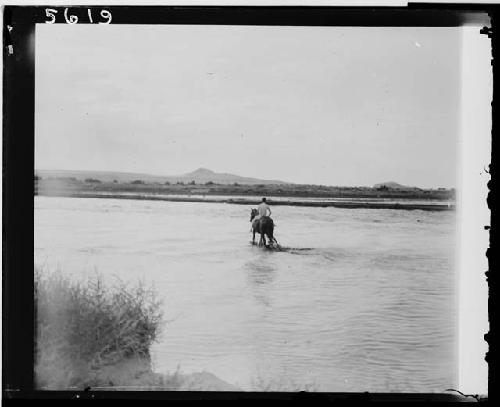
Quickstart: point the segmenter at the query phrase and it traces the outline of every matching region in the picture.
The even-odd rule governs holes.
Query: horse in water
[[[269,217],[265,216],[258,220],[253,219],[258,215],[258,211],[254,207],[251,211],[250,223],[251,221],[252,223],[253,240],[252,243],[255,244],[255,234],[258,233],[262,236],[261,237],[259,242],[259,246],[263,241],[264,246],[268,247],[265,237],[267,235],[270,244],[274,243],[278,244],[273,234],[274,232],[274,224],[273,220]]]

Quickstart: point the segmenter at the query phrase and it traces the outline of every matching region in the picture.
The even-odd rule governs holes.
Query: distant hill
[[[205,168],[200,168],[192,172],[185,174],[179,177],[188,182],[194,180],[198,183],[205,183],[211,181],[215,183],[224,184],[232,184],[236,183],[243,184],[288,184],[282,181],[276,180],[265,180],[254,178],[244,177],[237,175],[226,173],[217,173]]]
[[[387,182],[376,184],[372,187],[376,189],[381,188],[393,189],[406,190],[411,190],[418,189],[417,187],[407,186],[391,181],[392,182]]]
[[[258,184],[291,184],[277,180],[265,180],[247,177],[226,173],[217,173],[205,168],[200,168],[192,172],[180,175],[168,176],[163,176],[140,173],[112,172],[110,171],[82,171],[60,170],[35,170],[36,175],[43,178],[75,178],[79,180],[84,180],[90,178],[99,180],[103,182],[112,182],[115,180],[119,182],[130,182],[136,180],[141,180],[147,183],[163,183],[168,182],[172,183],[181,182],[187,183],[194,181],[198,184],[203,184],[211,181],[217,184],[232,184],[236,183],[253,185]]]

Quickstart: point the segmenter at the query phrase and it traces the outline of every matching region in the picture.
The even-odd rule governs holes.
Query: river
[[[35,263],[48,270],[58,268],[76,280],[97,271],[110,279],[117,277],[130,282],[140,280],[153,285],[163,300],[166,325],[163,334],[152,350],[154,369],[159,372],[174,372],[178,366],[183,373],[207,371],[245,390],[268,390],[295,391],[304,389],[333,392],[442,392],[457,385],[456,293],[456,213],[413,210],[320,208],[272,206],[276,238],[285,251],[268,251],[252,245],[249,218],[251,206],[217,203],[149,201],[141,200],[47,197],[37,196],[35,200]]]

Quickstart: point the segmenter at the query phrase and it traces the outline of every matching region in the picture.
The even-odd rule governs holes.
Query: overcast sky
[[[455,187],[460,118],[460,28],[402,28],[302,27],[68,25],[37,25],[36,48],[36,118],[35,165],[36,169],[105,170],[170,175],[182,174],[200,167],[245,176],[294,182],[334,185],[369,185],[389,181],[424,187]]]

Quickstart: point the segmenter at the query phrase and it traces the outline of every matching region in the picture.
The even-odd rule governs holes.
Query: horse
[[[278,244],[273,234],[274,230],[274,222],[270,217],[266,216],[262,217],[259,221],[254,221],[254,219],[258,213],[257,209],[253,208],[251,212],[250,222],[252,222],[252,227],[253,237],[252,244],[255,244],[255,234],[258,233],[262,236],[261,237],[259,242],[259,246],[263,241],[264,246],[268,247],[265,237],[267,235],[270,243],[274,243]]]

